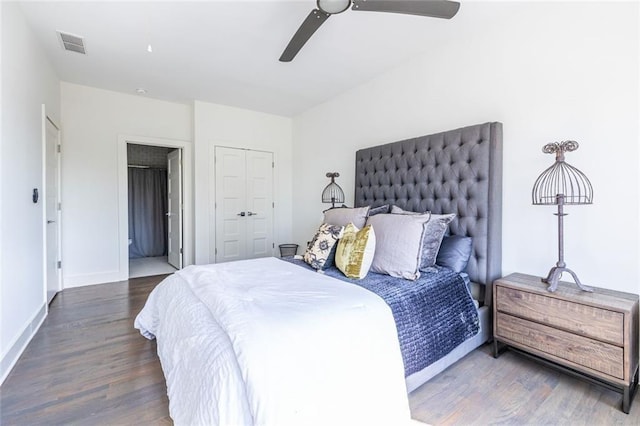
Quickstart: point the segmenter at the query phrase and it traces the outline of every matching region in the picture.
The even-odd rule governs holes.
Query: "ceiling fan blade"
[[[439,18],[448,19],[452,18],[459,11],[460,3],[455,1],[441,0],[353,0],[352,10],[361,11],[366,11],[387,12],[416,15]]]
[[[318,9],[311,10],[311,12],[303,22],[287,46],[279,59],[282,62],[289,62],[293,59],[308,40],[323,23],[328,19],[330,15]]]

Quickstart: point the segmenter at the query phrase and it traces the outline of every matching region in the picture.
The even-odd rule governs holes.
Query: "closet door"
[[[246,258],[255,258],[271,256],[273,251],[273,154],[268,152],[252,151],[246,151],[246,173],[247,187],[246,203],[247,207],[246,228],[247,249]]]
[[[215,185],[216,203],[215,207],[216,223],[216,263],[244,259],[246,255],[246,229],[244,220],[246,216],[246,158],[244,150],[220,147],[216,147],[215,154]]]
[[[222,147],[215,147],[215,263],[253,258],[271,256],[273,252],[273,153]]]
[[[215,263],[272,256],[274,248],[273,231],[273,153],[260,151],[223,147],[217,146],[215,150]]]

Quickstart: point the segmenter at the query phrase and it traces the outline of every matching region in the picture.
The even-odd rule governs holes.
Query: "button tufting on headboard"
[[[355,206],[392,204],[408,210],[423,212],[428,210],[438,214],[456,213],[458,218],[449,225],[451,234],[473,236],[474,251],[466,270],[472,281],[482,284],[490,284],[501,275],[502,123],[492,122],[359,150],[356,154],[356,169]],[[485,297],[485,303],[490,304],[490,290]]]

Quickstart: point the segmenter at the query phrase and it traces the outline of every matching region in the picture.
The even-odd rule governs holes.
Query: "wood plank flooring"
[[[76,424],[80,425],[171,424],[164,378],[156,353],[155,342],[144,339],[133,327],[133,320],[142,307],[148,294],[164,276],[155,276],[115,283],[65,290],[52,301],[49,315],[10,375],[0,389],[0,425]],[[488,345],[475,351],[409,395],[412,415],[415,419],[436,425],[483,425],[492,424],[515,425],[640,425],[640,393],[636,396],[629,415],[620,412],[621,397],[618,393],[577,380],[542,366],[511,352],[507,352],[497,359],[492,358]]]
[[[155,341],[145,340],[133,326],[133,320],[143,306],[148,294],[163,277],[155,276],[115,283],[64,290],[55,297],[51,304],[48,317],[0,389],[0,424],[6,425],[69,424],[171,424],[164,378],[156,352]]]
[[[436,425],[487,425],[491,424],[522,425],[640,425],[640,393],[636,394],[630,413],[626,414],[621,411],[621,394],[574,378],[544,366],[508,350],[495,360],[491,354],[491,345],[485,345],[470,354],[412,393],[410,399],[412,417]]]

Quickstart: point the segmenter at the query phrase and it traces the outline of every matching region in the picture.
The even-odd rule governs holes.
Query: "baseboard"
[[[66,276],[63,279],[65,289],[85,286],[90,285],[101,284],[113,282],[122,281],[123,279],[119,270],[114,271],[110,271],[94,274]]]
[[[14,342],[5,353],[0,361],[0,385],[3,383],[17,362],[31,340],[42,324],[47,315],[47,306],[45,303],[36,314],[33,319],[29,322],[21,334],[16,338]]]

